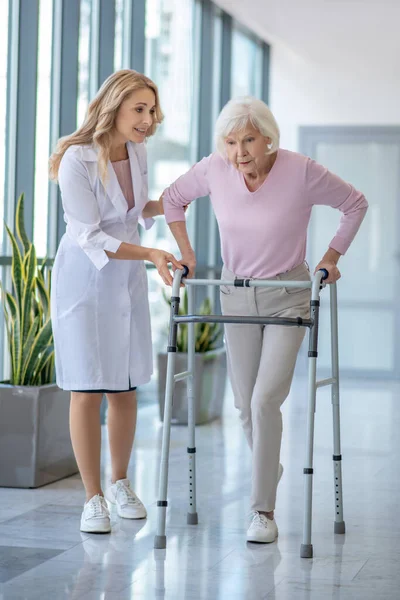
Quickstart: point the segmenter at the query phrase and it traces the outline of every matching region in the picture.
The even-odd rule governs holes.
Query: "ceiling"
[[[214,0],[218,5],[274,46],[280,44],[297,56],[298,60],[317,63],[328,69],[340,70],[358,77],[370,77],[374,81],[384,78],[400,78],[400,0]]]

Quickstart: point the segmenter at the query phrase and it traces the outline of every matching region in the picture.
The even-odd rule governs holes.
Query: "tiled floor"
[[[284,407],[285,430],[282,457],[285,470],[279,489],[276,517],[280,530],[279,542],[268,546],[246,544],[245,537],[249,501],[250,457],[232,403],[231,392],[227,391],[223,421],[197,428],[198,505],[200,522],[199,526],[187,526],[186,428],[174,426],[172,434],[169,489],[168,546],[166,551],[152,550],[156,521],[157,480],[162,429],[156,404],[143,404],[140,409],[137,440],[129,474],[136,490],[149,509],[148,521],[133,522],[113,517],[112,535],[100,536],[79,533],[79,520],[84,497],[79,477],[74,477],[37,490],[0,489],[0,599],[33,600],[116,600],[166,598],[176,600],[266,600],[373,600],[395,600],[400,598],[400,527],[399,510],[400,488],[400,386],[369,383],[342,382],[342,420],[344,503],[347,532],[345,536],[333,535],[333,497],[331,413],[329,390],[320,389],[316,417],[313,539],[315,556],[313,560],[299,559],[302,528],[303,468],[306,397],[306,382],[300,378],[295,381],[291,395]],[[105,431],[103,459],[104,479],[109,475],[109,463]]]

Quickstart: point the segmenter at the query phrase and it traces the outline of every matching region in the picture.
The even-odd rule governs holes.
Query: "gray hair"
[[[279,128],[274,116],[269,108],[263,101],[251,96],[244,96],[231,99],[224,107],[218,116],[215,127],[215,143],[217,150],[222,156],[226,156],[224,140],[231,134],[244,129],[249,123],[263,135],[271,139],[271,143],[266,154],[273,154],[279,147],[280,134]]]

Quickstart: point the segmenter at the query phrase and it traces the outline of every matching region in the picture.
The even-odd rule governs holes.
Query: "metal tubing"
[[[196,505],[196,459],[195,436],[196,413],[195,382],[195,339],[194,322],[188,323],[188,367],[189,375],[187,379],[188,411],[188,471],[189,493],[189,502],[187,518],[188,524],[198,524],[198,519]],[[188,310],[190,314],[194,311],[194,287],[188,287]]]
[[[277,280],[258,280],[248,279],[232,280],[210,279],[189,279],[185,281],[185,285],[189,287],[200,285],[213,286],[222,286],[245,287],[274,287],[278,288],[282,287],[289,288],[312,288],[313,282],[311,281],[297,281],[289,280],[291,281]],[[243,281],[243,285],[238,286],[238,282],[240,282]]]
[[[174,381],[176,382],[184,380],[188,378],[191,374],[191,372],[189,371],[185,371],[174,375]]]
[[[330,385],[332,385],[336,380],[333,378],[330,378],[322,380],[316,382],[316,384],[317,388],[324,387]]]
[[[319,301],[319,296],[321,285],[322,273],[318,272],[315,276],[313,282],[310,307],[310,314],[313,325],[310,329],[309,338],[309,361],[308,384],[308,401],[307,422],[306,445],[306,453],[304,471],[305,480],[304,495],[303,539],[299,555],[303,558],[312,558],[313,554],[313,549],[311,540],[312,534],[312,500],[313,478],[313,460],[314,438],[314,430],[316,403],[316,376],[318,345]]]
[[[298,326],[311,327],[313,324],[313,320],[299,318],[261,317],[236,316],[220,315],[195,315],[191,314],[189,315],[180,315],[174,317],[174,322],[179,323],[229,323],[252,324],[268,324],[288,326]]]
[[[330,285],[330,302],[331,324],[331,346],[332,376],[334,380],[331,391],[333,423],[333,452],[335,509],[334,528],[335,533],[345,533],[345,524],[343,516],[342,475],[342,463],[340,433],[340,406],[339,383],[338,333],[337,289],[336,284]]]
[[[167,501],[168,473],[171,422],[173,395],[175,381],[174,379],[176,356],[176,344],[178,323],[174,322],[174,316],[178,315],[179,307],[179,293],[182,271],[177,271],[174,277],[172,289],[172,297],[170,313],[170,326],[168,348],[165,400],[162,445],[159,486],[159,491],[157,529],[154,544],[155,549],[162,549],[166,547],[166,536],[165,532]]]

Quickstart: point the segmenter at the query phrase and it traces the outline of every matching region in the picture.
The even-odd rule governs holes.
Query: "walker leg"
[[[312,500],[313,478],[313,455],[314,429],[316,398],[316,358],[309,357],[308,396],[307,435],[306,440],[306,459],[303,471],[305,477],[304,498],[303,540],[301,545],[300,556],[303,558],[313,558],[313,547],[311,542],[312,522]]]
[[[170,437],[172,409],[176,355],[177,325],[174,320],[174,315],[178,314],[180,299],[178,295],[179,291],[171,298],[171,306],[170,327],[167,364],[166,384],[162,446],[159,485],[159,499],[157,503],[158,509],[157,528],[154,543],[154,549],[162,549],[166,548],[166,520],[167,498],[168,476]]]
[[[198,525],[198,516],[196,508],[196,459],[195,432],[196,417],[195,386],[195,350],[194,323],[188,323],[188,370],[191,374],[188,378],[187,382],[188,404],[188,446],[187,451],[188,455],[189,499],[189,503],[187,517],[187,523],[190,525]],[[188,314],[194,314],[194,290],[193,286],[188,286]]]
[[[309,350],[308,354],[309,358],[308,387],[308,403],[306,445],[306,453],[305,466],[303,472],[305,476],[304,501],[303,534],[303,540],[301,545],[300,554],[301,558],[313,558],[313,547],[311,542],[312,530],[312,500],[313,478],[313,457],[314,435],[314,428],[316,404],[316,376],[318,337],[319,307],[319,300],[311,300],[311,317],[315,324],[310,328],[309,339]]]
[[[334,381],[331,388],[332,396],[333,434],[334,495],[335,500],[334,534],[345,534],[345,524],[343,516],[342,477],[341,461],[342,461],[341,451],[340,428],[340,405],[339,382],[338,345],[338,326],[337,303],[337,289],[336,284],[331,284],[330,289],[331,330],[331,345],[332,377]]]

